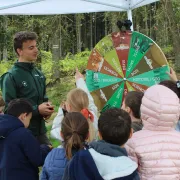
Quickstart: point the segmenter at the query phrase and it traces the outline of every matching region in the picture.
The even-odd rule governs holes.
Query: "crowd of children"
[[[177,79],[175,75],[169,74],[172,80],[162,81],[159,85],[155,85],[147,89],[145,93],[132,91],[127,93],[121,108],[111,108],[100,114],[98,119],[98,112],[91,95],[88,90],[82,75],[77,69],[75,77],[77,88],[70,91],[67,95],[66,102],[59,107],[58,113],[53,122],[51,133],[52,137],[61,141],[59,147],[54,148],[50,145],[40,145],[36,139],[27,128],[32,117],[33,107],[26,99],[16,99],[11,101],[6,108],[6,114],[2,114],[5,104],[1,97],[0,100],[0,179],[5,180],[39,180],[39,172],[38,167],[43,166],[40,175],[40,180],[99,180],[103,179],[108,180],[112,179],[127,180],[180,180],[180,140],[179,125],[178,121],[180,116],[180,104],[179,106],[180,90],[176,84]]]

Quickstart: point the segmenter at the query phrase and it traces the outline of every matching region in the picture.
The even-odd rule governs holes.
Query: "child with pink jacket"
[[[155,85],[146,90],[142,100],[141,111],[141,117],[144,126],[142,130],[134,133],[132,138],[128,141],[126,145],[126,149],[130,158],[138,163],[138,169],[139,175],[141,180],[180,180],[180,133],[175,131],[175,126],[180,116],[179,99],[175,93],[168,88],[164,86],[160,85]]]

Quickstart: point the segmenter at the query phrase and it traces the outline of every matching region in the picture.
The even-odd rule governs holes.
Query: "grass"
[[[51,142],[53,147],[55,148],[59,146],[61,144],[60,141],[57,140],[50,137],[50,132],[52,125],[48,125],[47,127],[46,125],[47,130],[47,134]]]
[[[62,101],[66,100],[66,96],[68,92],[74,88],[76,88],[75,83],[75,78],[72,76],[68,76],[66,77],[62,78],[61,77],[60,82],[59,82],[53,85],[53,87],[51,87],[47,88],[47,94],[49,99],[55,107],[55,112],[59,111],[58,110],[58,108]]]

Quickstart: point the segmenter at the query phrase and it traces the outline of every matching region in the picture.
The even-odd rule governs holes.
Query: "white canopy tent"
[[[97,12],[112,11],[117,11],[115,12],[123,11],[127,11],[128,17],[128,19],[132,21],[132,10],[138,7],[158,1],[159,0],[0,0],[0,15],[45,15],[62,14],[83,13]]]

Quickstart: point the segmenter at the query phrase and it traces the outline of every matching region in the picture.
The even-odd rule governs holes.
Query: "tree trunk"
[[[81,17],[80,16],[82,15],[78,14],[76,16],[76,31],[77,45],[77,52],[81,52]]]
[[[93,48],[93,15],[91,12],[90,17],[90,50],[94,49]]]
[[[118,31],[118,29],[117,25],[116,25],[118,20],[118,16],[116,12],[112,12],[112,16],[111,17],[113,18],[111,18],[112,32],[114,32]]]
[[[105,37],[108,33],[108,28],[107,21],[107,17],[105,17]]]
[[[93,17],[94,27],[94,41],[95,45],[97,41],[97,32],[96,27],[97,29],[96,22],[96,13],[94,13],[94,19]]]
[[[8,17],[6,16],[4,16],[4,24],[3,22],[4,26],[4,32],[5,32],[4,37],[4,41],[3,45],[4,43],[3,50],[3,57],[2,55],[3,59],[3,60],[7,60],[8,59],[7,55],[8,57],[7,48],[7,36],[8,22]]]
[[[59,15],[59,27],[60,25],[59,30],[59,58],[62,58],[62,24],[61,23],[62,19],[62,15]]]

